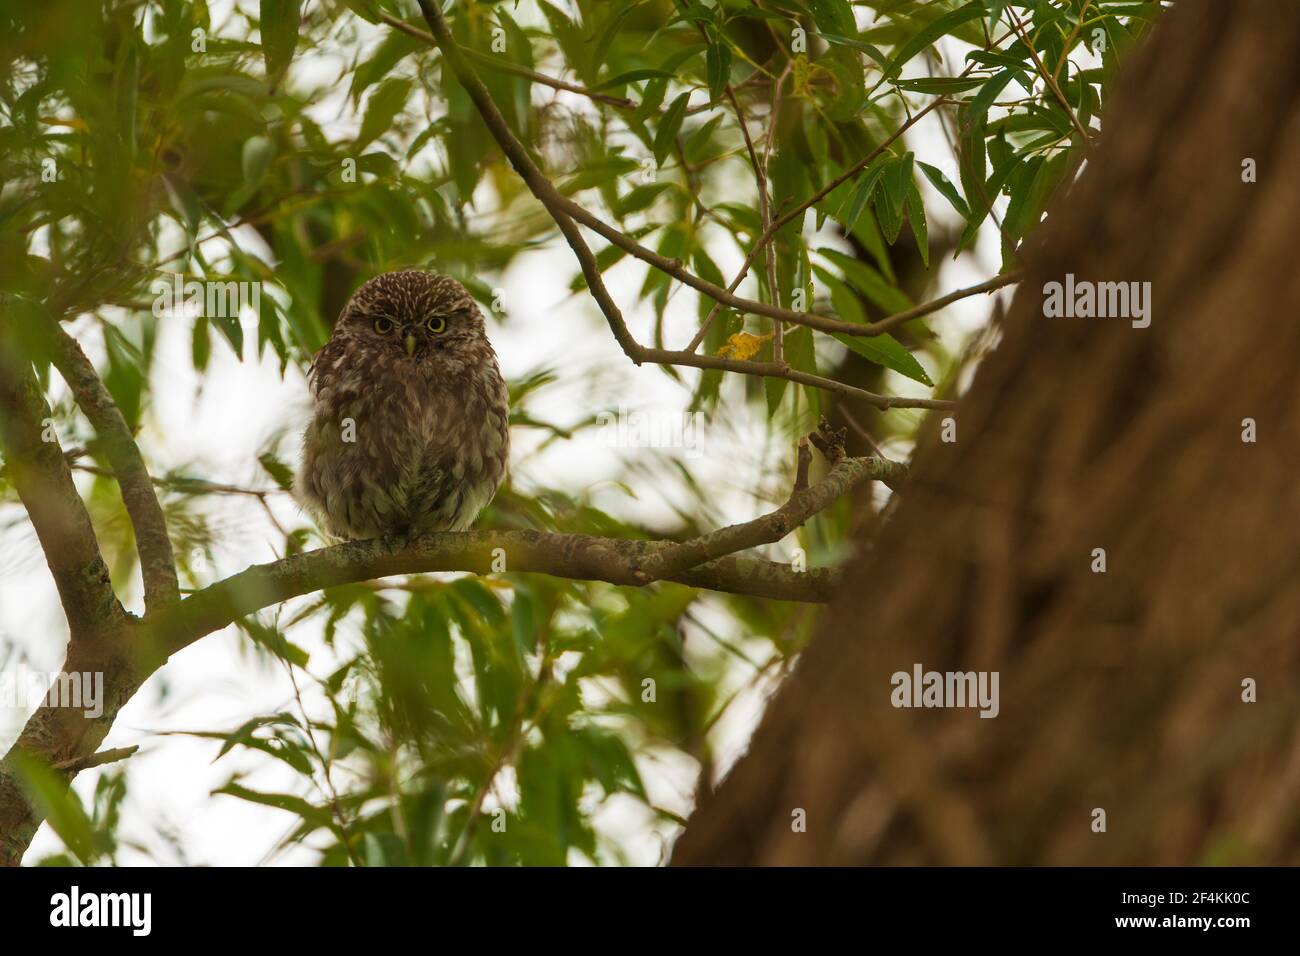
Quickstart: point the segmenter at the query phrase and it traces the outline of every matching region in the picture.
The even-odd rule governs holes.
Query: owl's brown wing
[[[341,336],[333,336],[314,356],[307,372],[308,378],[314,387],[319,387],[321,374],[328,375],[338,370],[346,353],[347,344]]]

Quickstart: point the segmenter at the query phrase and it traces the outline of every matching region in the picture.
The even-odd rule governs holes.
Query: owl
[[[296,493],[331,535],[348,539],[466,530],[492,498],[506,473],[508,453],[508,395],[478,307],[463,286],[451,278],[418,271],[399,271],[379,275],[362,285],[344,307],[329,341],[315,356],[309,375],[314,412],[304,435],[302,464],[296,479]]]

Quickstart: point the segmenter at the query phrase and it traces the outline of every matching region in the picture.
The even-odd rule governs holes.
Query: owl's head
[[[422,363],[456,356],[485,341],[484,320],[472,297],[460,283],[448,277],[419,271],[396,271],[382,274],[367,281],[354,294],[345,307],[336,326],[335,335],[342,333],[394,357]]]

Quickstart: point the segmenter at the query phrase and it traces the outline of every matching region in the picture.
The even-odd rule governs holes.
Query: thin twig
[[[312,751],[321,764],[327,790],[326,795],[337,822],[346,853],[354,866],[363,867],[364,863],[353,848],[346,817],[342,809],[338,794],[333,784],[330,769],[330,762],[325,757],[316,742],[311,720],[306,710],[291,662],[281,657],[289,676],[295,699],[302,715],[305,734]]]
[[[811,449],[808,439],[805,435],[799,439],[797,447],[797,455],[796,474],[792,494],[805,490],[808,486],[808,475],[812,457]]]
[[[247,496],[264,499],[271,495],[290,493],[282,489],[254,489],[193,478],[173,476],[169,477],[151,477],[154,486],[170,488],[191,494],[217,494]],[[116,473],[109,469],[81,462],[73,462],[71,466],[74,470],[116,480]]]
[[[462,46],[463,53],[482,65],[494,70],[525,78],[533,82],[559,90],[570,92],[622,109],[635,109],[637,105],[633,100],[588,89],[576,84],[540,73],[501,58],[490,56]],[[402,32],[436,47],[438,42],[432,34],[386,12],[378,11],[380,19]]]

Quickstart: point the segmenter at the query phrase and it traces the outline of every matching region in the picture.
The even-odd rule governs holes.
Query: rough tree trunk
[[[1300,856],[1300,261],[1300,8],[1262,2],[1176,4],[1131,59],[1091,162],[1045,223],[995,350],[956,411],[957,442],[944,444],[934,415],[894,518],[857,560],[792,678],[773,699],[747,754],[695,814],[673,853],[678,864],[1040,863],[1045,864],[1297,863]],[[929,671],[1000,671],[1001,715],[980,720],[974,710],[893,709],[890,676],[919,662]],[[1149,329],[1111,318],[1043,318],[1044,284],[1067,274],[1095,281],[1151,281],[1154,304]],[[1258,682],[1258,703],[1242,702],[1245,679]],[[1258,163],[1258,183],[1242,182],[1245,159]],[[1105,548],[1106,573],[1091,571],[1095,548]],[[1093,832],[1094,807],[1106,810],[1106,833]],[[1257,423],[1258,441],[1242,441],[1246,418]],[[806,811],[806,833],[791,828],[795,809]]]

